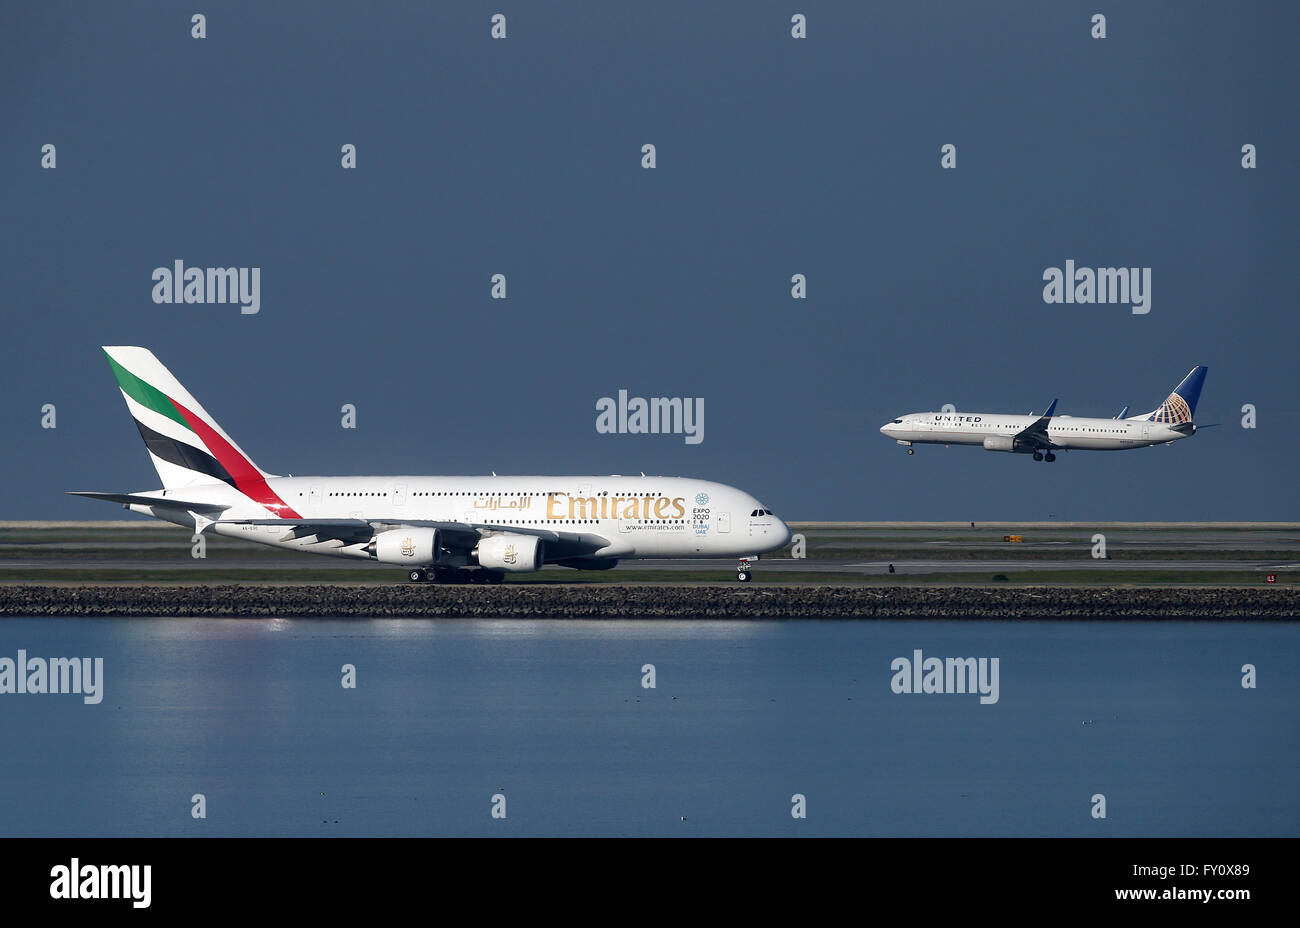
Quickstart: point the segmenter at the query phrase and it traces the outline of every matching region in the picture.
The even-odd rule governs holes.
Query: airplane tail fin
[[[161,362],[146,348],[130,346],[104,346],[111,368],[165,489],[223,482],[256,499],[270,474],[260,469],[235,443]]]
[[[1192,422],[1208,368],[1202,365],[1192,369],[1158,408],[1140,418],[1173,426]]]

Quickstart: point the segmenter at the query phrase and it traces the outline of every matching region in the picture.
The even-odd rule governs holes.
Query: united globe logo
[[[1179,424],[1192,421],[1192,414],[1189,405],[1185,399],[1177,393],[1173,393],[1165,401],[1152,419],[1158,423]]]

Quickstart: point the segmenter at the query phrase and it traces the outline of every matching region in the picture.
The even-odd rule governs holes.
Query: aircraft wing
[[[1017,447],[1029,447],[1044,450],[1055,448],[1048,435],[1047,428],[1053,415],[1058,401],[1054,399],[1046,413],[1016,435],[1014,440]]]
[[[316,536],[319,541],[338,540],[348,544],[368,541],[375,533],[407,527],[437,528],[451,548],[472,549],[483,535],[502,532],[537,536],[547,542],[548,550],[559,556],[573,557],[586,555],[609,545],[609,540],[593,533],[562,532],[524,526],[514,527],[506,525],[424,520],[348,519],[221,519],[216,524],[231,524],[281,526],[287,530],[281,541]]]

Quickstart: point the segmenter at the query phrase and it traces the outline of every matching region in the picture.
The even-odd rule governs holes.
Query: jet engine
[[[412,527],[386,531],[376,534],[367,545],[367,550],[371,557],[387,564],[426,566],[435,564],[438,560],[440,546],[438,530],[433,528],[420,528]]]
[[[515,572],[527,572],[540,570],[544,562],[544,542],[536,536],[509,533],[487,536],[480,541],[475,552],[480,566],[488,569]]]
[[[1012,436],[989,436],[984,439],[983,446],[985,450],[993,451],[1010,452],[1015,451],[1015,438]]]

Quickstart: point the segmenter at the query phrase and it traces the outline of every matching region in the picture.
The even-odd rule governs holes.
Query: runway
[[[1073,583],[1115,582],[1160,584],[1170,582],[1254,584],[1273,574],[1278,583],[1300,582],[1300,525],[1289,523],[1124,524],[1034,523],[1010,524],[912,523],[792,523],[793,545],[758,560],[754,580],[801,584],[848,582],[1035,582],[1035,578]],[[184,529],[142,521],[65,523],[0,523],[0,583],[103,581],[303,583],[318,581],[389,583],[403,581],[403,567],[265,547],[218,536],[205,536],[198,558],[191,534]],[[624,560],[612,571],[587,572],[549,565],[537,575],[511,575],[510,582],[665,583],[731,579],[737,566],[734,559],[675,559],[646,561]]]

